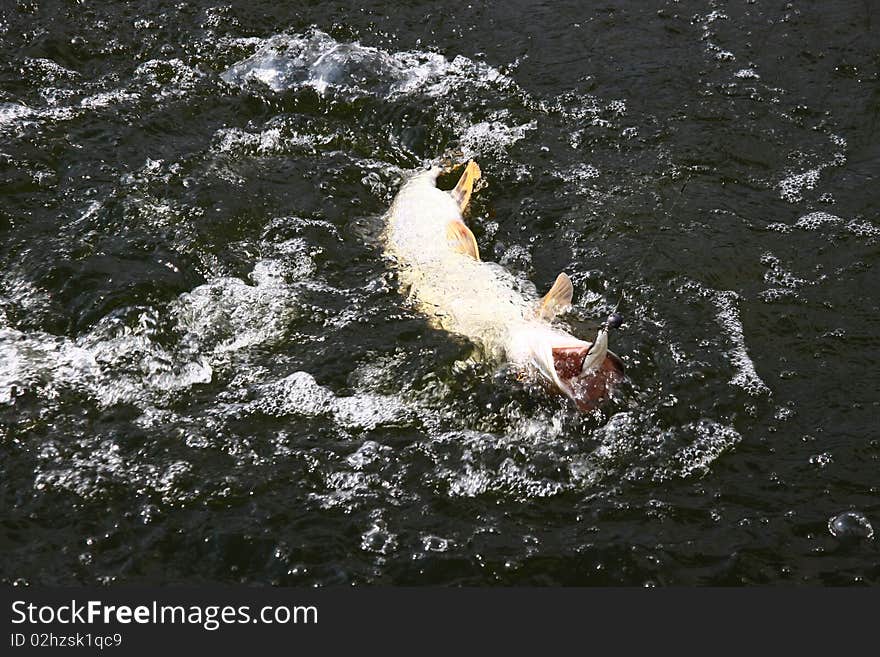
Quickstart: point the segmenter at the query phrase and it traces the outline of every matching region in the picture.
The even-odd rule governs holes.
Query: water
[[[29,584],[231,582],[295,585],[404,584],[875,584],[880,582],[880,551],[874,538],[839,540],[828,521],[851,510],[868,523],[880,521],[878,462],[878,219],[875,178],[880,169],[877,14],[869,2],[741,2],[471,3],[456,9],[382,2],[291,7],[277,1],[206,5],[188,2],[96,3],[9,0],[0,14],[0,478],[3,581]],[[565,400],[526,388],[492,365],[470,363],[466,341],[434,330],[400,296],[374,235],[404,173],[455,151],[479,161],[486,183],[474,197],[471,224],[483,254],[545,290],[562,269],[575,281],[575,307],[567,319],[574,333],[589,337],[619,299],[627,323],[613,338],[630,376],[619,398],[593,415],[579,416]]]

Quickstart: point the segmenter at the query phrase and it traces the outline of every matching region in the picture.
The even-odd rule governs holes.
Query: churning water
[[[880,16],[865,2],[514,2],[440,6],[378,2],[301,4],[264,1],[206,5],[194,2],[83,3],[61,0],[8,0],[0,14],[0,460],[2,580],[9,583],[232,582],[287,584],[691,584],[880,582],[880,549],[865,527],[880,520],[878,237]],[[477,159],[485,175],[470,221],[483,254],[545,290],[563,269],[575,282],[575,307],[565,321],[587,339],[618,301],[628,323],[612,339],[630,377],[617,399],[590,416],[579,415],[566,400],[526,388],[492,364],[473,363],[464,340],[434,330],[402,297],[375,241],[381,218],[406,172],[454,153]],[[845,536],[849,516],[863,529]]]

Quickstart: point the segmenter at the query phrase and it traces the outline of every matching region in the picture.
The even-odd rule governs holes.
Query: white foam
[[[498,154],[508,147],[524,138],[529,131],[535,130],[538,123],[534,120],[524,124],[513,126],[508,125],[499,120],[481,122],[468,126],[464,130],[459,141],[459,146],[465,158],[473,157],[477,155]]]
[[[179,327],[186,333],[185,341],[192,341],[200,352],[219,356],[259,344],[267,344],[283,335],[285,328],[295,314],[296,290],[285,281],[288,275],[298,278],[311,272],[313,262],[300,251],[299,258],[286,263],[270,260],[257,262],[251,275],[254,286],[234,277],[218,278],[181,296],[172,309],[178,320]]]
[[[879,228],[867,220],[852,220],[846,223],[846,227],[847,231],[854,235],[861,237],[880,237],[880,228]]]
[[[805,230],[816,230],[831,225],[837,225],[844,222],[840,217],[824,212],[819,211],[807,214],[801,217],[796,221],[795,226]]]
[[[346,457],[346,463],[356,470],[363,470],[368,467],[378,463],[380,464],[386,460],[392,451],[390,447],[384,446],[374,441],[367,440],[353,453]]]
[[[711,464],[719,458],[722,454],[741,442],[742,437],[733,427],[724,425],[714,421],[704,419],[697,422],[688,424],[684,428],[684,434],[694,434],[694,439],[674,455],[672,461],[676,467],[675,475],[683,477],[700,476],[708,473]]]
[[[569,460],[572,486],[578,488],[592,488],[611,478],[615,481],[624,480],[649,481],[657,482],[706,474],[714,462],[741,441],[741,435],[730,425],[707,418],[670,428],[661,429],[650,414],[627,411],[614,414],[604,426],[597,429],[594,435],[601,443],[591,454],[577,456]]]
[[[257,133],[253,133],[237,128],[223,128],[217,131],[214,138],[214,150],[220,153],[239,156],[246,155],[284,155],[305,150],[312,151],[318,141],[316,137],[308,135],[302,135],[292,131],[284,130],[280,127],[271,127]]]
[[[585,181],[597,178],[600,176],[599,170],[594,166],[590,164],[578,164],[569,171],[569,178],[574,180]]]
[[[0,104],[0,127],[4,127],[8,124],[12,124],[21,118],[29,117],[33,114],[33,110],[27,106],[16,103],[5,102]]]
[[[778,258],[769,253],[762,255],[761,263],[768,268],[764,275],[764,281],[770,285],[777,286],[787,289],[795,290],[806,285],[808,281],[795,275],[783,268]]]
[[[390,52],[358,43],[341,43],[318,29],[299,35],[278,34],[262,41],[254,54],[230,67],[220,76],[227,83],[241,85],[252,79],[260,81],[275,91],[310,86],[323,95],[331,89],[343,91],[351,96],[374,95],[387,98],[418,93],[433,97],[443,96],[453,87],[476,83],[480,85],[512,84],[510,80],[493,67],[459,56],[450,61],[438,53],[419,51]]]
[[[790,175],[779,182],[778,186],[780,193],[782,199],[793,203],[802,200],[804,190],[812,190],[818,181],[821,172],[824,167],[818,167],[803,172]]]
[[[41,445],[36,455],[34,486],[37,490],[51,489],[68,491],[85,498],[98,498],[105,494],[108,487],[123,485],[137,489],[139,493],[154,496],[165,506],[183,503],[190,500],[200,493],[197,489],[181,484],[180,480],[187,478],[192,470],[192,464],[180,460],[155,464],[145,460],[140,454],[134,459],[127,457],[114,438],[86,434],[81,436],[68,436],[64,442],[49,439]],[[153,504],[143,511],[145,516],[152,516],[157,511]]]
[[[28,279],[17,266],[13,265],[0,275],[0,313],[0,328],[8,324],[2,318],[5,314],[7,308],[15,308],[27,314],[47,312],[51,307],[51,296],[45,289],[38,286]]]
[[[258,398],[248,408],[278,417],[297,415],[312,417],[329,416],[340,426],[347,429],[370,430],[377,427],[406,423],[412,420],[414,414],[409,405],[397,397],[363,392],[351,396],[339,397],[328,389],[318,384],[312,375],[300,370],[279,381],[261,386]]]
[[[298,371],[278,381],[263,386],[259,398],[251,404],[251,408],[273,416],[280,417],[291,415],[302,415],[315,417],[332,413],[335,397],[331,391],[319,385],[311,374],[302,371]]]
[[[757,373],[754,363],[748,355],[742,323],[739,319],[736,303],[738,296],[732,291],[714,292],[712,298],[718,309],[717,319],[733,344],[733,348],[729,352],[729,358],[737,371],[731,380],[732,384],[742,388],[751,395],[757,396],[770,393],[769,389]]]
[[[64,67],[50,59],[42,58],[25,58],[23,68],[27,69],[28,75],[39,75],[44,83],[56,83],[63,80],[73,80],[80,77],[79,73],[70,69]]]
[[[112,91],[98,93],[81,99],[80,106],[87,109],[98,109],[128,102],[132,102],[139,99],[139,94],[128,92],[121,90],[116,90]]]
[[[852,235],[871,238],[880,236],[880,229],[869,221],[856,219],[846,220],[836,215],[821,211],[815,211],[802,216],[795,222],[794,227],[804,230],[817,231],[832,228],[841,229]],[[791,227],[783,224],[771,224],[770,228],[784,232]]]
[[[180,97],[188,95],[197,88],[199,82],[205,78],[205,74],[197,68],[188,65],[178,58],[174,58],[166,60],[156,59],[149,60],[138,66],[134,73],[136,78],[140,78],[158,90],[158,97]]]
[[[822,171],[829,167],[842,166],[847,160],[845,152],[847,144],[846,139],[838,135],[829,133],[828,137],[832,144],[837,149],[832,155],[830,160],[821,163],[805,171],[790,174],[781,180],[777,185],[782,199],[793,203],[803,200],[803,191],[814,189],[819,180]]]
[[[0,404],[12,404],[17,396],[30,389],[42,391],[45,398],[52,399],[58,396],[58,382],[64,382],[71,388],[86,388],[99,371],[93,354],[87,350],[77,346],[67,339],[40,332],[26,333],[12,329],[0,329]]]
[[[409,407],[398,397],[389,395],[378,395],[366,393],[362,393],[349,397],[343,397],[336,400],[333,411],[335,421],[346,428],[353,429],[370,430],[380,426],[388,426],[398,424],[407,424],[413,415]]]
[[[143,309],[133,322],[125,323],[115,317],[105,317],[86,333],[74,339],[37,332],[27,333],[11,329],[0,329],[0,403],[9,404],[24,390],[33,390],[49,398],[56,397],[61,389],[75,389],[91,397],[104,407],[125,401],[146,408],[166,401],[178,392],[212,381],[217,367],[224,368],[248,348],[272,342],[283,335],[296,309],[296,282],[312,273],[313,265],[302,241],[292,240],[284,263],[268,260],[257,262],[251,275],[252,285],[233,277],[218,278],[182,295],[163,310],[152,308]],[[173,345],[165,345],[157,339],[155,327],[160,323],[160,312],[171,318],[180,337]]]

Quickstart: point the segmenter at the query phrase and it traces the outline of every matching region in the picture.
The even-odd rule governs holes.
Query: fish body
[[[571,284],[566,274],[561,274],[548,294],[540,300],[533,286],[519,279],[497,263],[480,260],[477,245],[462,216],[480,172],[476,164],[470,161],[456,188],[448,193],[435,186],[442,169],[436,167],[415,173],[403,184],[385,217],[385,249],[397,266],[400,286],[436,327],[469,338],[484,359],[509,363],[522,372],[542,378],[554,389],[570,398],[582,409],[592,408],[607,395],[614,380],[623,374],[621,361],[608,351],[608,329],[603,326],[593,344],[575,337],[552,321],[556,314],[566,309],[571,300]]]

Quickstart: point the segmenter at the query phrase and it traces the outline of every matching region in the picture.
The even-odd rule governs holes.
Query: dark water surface
[[[1,0],[0,21],[0,579],[31,584],[231,582],[313,585],[382,584],[880,584],[879,540],[832,536],[828,518],[853,509],[880,524],[878,193],[880,158],[880,13],[871,1],[356,3],[252,1],[229,5],[155,1]],[[394,275],[375,243],[376,226],[406,172],[456,149],[478,160],[486,177],[470,219],[482,253],[545,289],[563,269],[575,283],[575,308],[566,321],[587,339],[619,299],[628,324],[612,340],[631,377],[618,399],[593,416],[579,416],[564,400],[525,389],[492,366],[469,363],[467,342],[434,330],[396,291]]]

